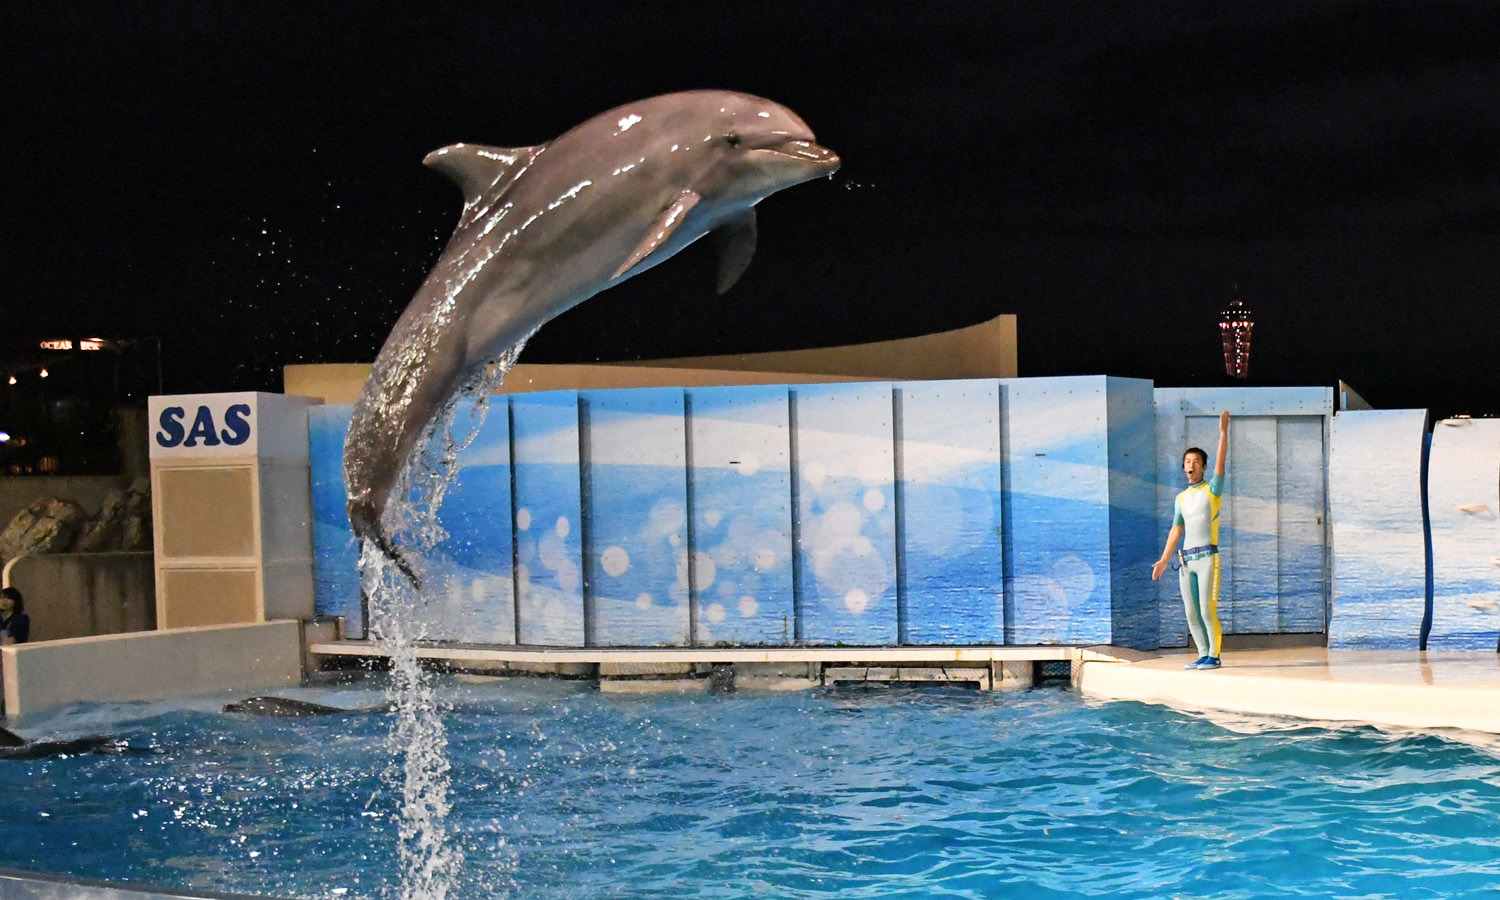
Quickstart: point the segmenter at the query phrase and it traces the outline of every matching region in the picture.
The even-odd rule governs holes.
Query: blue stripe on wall
[[[1494,419],[1453,419],[1440,421],[1433,430],[1428,481],[1430,534],[1432,543],[1434,590],[1428,649],[1496,651],[1500,643],[1500,520],[1500,422]]]

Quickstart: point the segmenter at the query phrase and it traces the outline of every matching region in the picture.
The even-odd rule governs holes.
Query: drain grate
[[[1035,682],[1064,681],[1070,681],[1072,676],[1072,660],[1043,660],[1036,662],[1034,673]]]

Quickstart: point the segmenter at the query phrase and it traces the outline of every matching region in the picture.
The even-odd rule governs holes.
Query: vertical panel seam
[[[903,394],[901,388],[893,384],[891,388],[893,460],[893,520],[895,543],[893,558],[896,581],[896,644],[901,645],[908,643],[908,604],[905,557],[906,540],[905,527],[904,452]]]
[[[792,544],[791,551],[791,561],[793,588],[793,628],[792,643],[801,644],[804,636],[803,621],[803,589],[801,571],[801,539],[800,480],[797,432],[798,428],[797,397],[795,388],[788,388],[788,431]]]
[[[518,503],[517,487],[515,425],[513,401],[512,396],[506,396],[507,416],[507,433],[510,493],[511,527],[512,595],[513,637],[516,645],[521,645],[521,592],[519,546],[517,525]]]
[[[696,555],[697,538],[695,518],[696,508],[693,478],[692,398],[689,391],[683,390],[684,453],[685,504],[686,508],[686,558],[688,581],[688,646],[698,646],[698,620],[699,588]]]
[[[1001,632],[1003,644],[1015,644],[1015,550],[1014,546],[1011,471],[1009,452],[1009,425],[1006,413],[1008,386],[1001,382],[997,391],[997,404],[998,452],[1001,481],[1001,523],[1002,621]]]
[[[1426,651],[1433,622],[1434,592],[1434,583],[1432,533],[1429,508],[1429,495],[1428,482],[1431,433],[1426,430],[1428,423],[1424,413],[1423,423],[1420,470],[1420,498],[1424,539],[1425,584],[1424,611],[1419,632],[1419,650]]]
[[[596,646],[595,599],[592,595],[591,560],[591,537],[590,518],[592,513],[591,480],[591,454],[589,450],[589,406],[587,398],[581,393],[576,396],[578,427],[580,503],[579,521],[580,541],[580,586],[583,604],[584,647]]]

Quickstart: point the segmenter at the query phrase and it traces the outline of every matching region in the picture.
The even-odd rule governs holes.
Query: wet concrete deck
[[[1183,667],[1197,656],[1191,651],[1168,652],[1131,662],[1115,662],[1098,658],[1081,661],[1075,680],[1084,695],[1102,699],[1135,700],[1183,708],[1416,728],[1453,728],[1500,734],[1500,654],[1479,652],[1356,651],[1309,647],[1225,651],[1221,670],[1185,671]]]

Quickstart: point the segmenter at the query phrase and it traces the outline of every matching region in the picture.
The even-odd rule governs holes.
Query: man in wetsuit
[[[1221,574],[1218,537],[1227,447],[1227,432],[1230,414],[1224,410],[1219,420],[1219,438],[1213,476],[1205,480],[1206,452],[1195,446],[1183,454],[1182,467],[1189,484],[1176,498],[1173,524],[1162,556],[1153,564],[1152,579],[1159,580],[1164,573],[1179,542],[1184,544],[1179,554],[1179,582],[1188,626],[1200,657],[1185,668],[1212,669],[1220,667],[1221,628],[1217,613],[1217,602]]]

